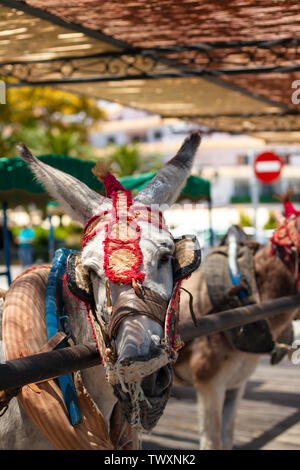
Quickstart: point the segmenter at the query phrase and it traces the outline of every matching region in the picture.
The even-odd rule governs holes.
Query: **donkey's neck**
[[[256,280],[260,296],[260,301],[265,301],[289,295],[293,295],[297,293],[297,289],[295,277],[294,275],[277,255],[271,255],[271,246],[270,244],[258,250],[254,257],[254,261]],[[276,339],[280,334],[289,324],[295,316],[297,312],[297,309],[283,313],[267,319],[274,337]]]
[[[116,397],[114,396],[112,387],[107,383],[103,366],[102,366],[99,355],[99,366],[92,367],[81,371],[82,380],[90,396],[94,401],[103,415],[106,421],[107,430],[109,431],[109,424],[112,411],[117,401]],[[88,314],[84,303],[79,301],[67,291],[64,294],[64,299],[66,315],[68,315],[72,338],[76,344],[82,344],[94,341],[92,332],[92,328],[88,318]]]
[[[294,275],[276,254],[272,255],[271,252],[271,247],[269,243],[268,245],[258,250],[254,258],[255,271],[256,279],[260,295],[262,300],[276,298],[288,295],[292,295],[297,293],[296,281]]]

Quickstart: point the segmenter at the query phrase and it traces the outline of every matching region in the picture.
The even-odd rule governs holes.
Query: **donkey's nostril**
[[[170,365],[168,364],[160,369],[157,373],[157,384],[159,388],[160,386],[161,391],[163,391],[169,387],[172,381],[172,370]]]
[[[168,363],[167,365],[163,367],[156,372],[147,377],[144,378],[141,385],[146,396],[152,397],[159,396],[169,387],[172,381],[172,371],[171,367]]]

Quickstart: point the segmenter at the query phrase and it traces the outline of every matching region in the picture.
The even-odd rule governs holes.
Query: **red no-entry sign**
[[[269,184],[272,183],[278,179],[280,175],[283,166],[283,162],[279,156],[272,152],[265,152],[260,154],[255,158],[254,163],[254,171],[257,178],[265,184]]]

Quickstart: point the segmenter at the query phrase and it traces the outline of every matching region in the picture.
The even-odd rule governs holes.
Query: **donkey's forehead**
[[[170,249],[174,248],[174,242],[171,233],[166,230],[161,228],[156,225],[146,222],[142,222],[138,224],[140,229],[139,235],[139,239],[140,245],[148,241],[154,246],[160,247],[164,247]],[[89,249],[97,247],[97,251],[99,251],[99,247],[103,248],[103,242],[106,237],[106,233],[104,227],[103,230],[99,230],[88,242],[83,249],[83,253],[89,251]]]
[[[140,240],[141,248],[143,248],[143,245],[152,246],[154,250],[160,248],[164,248],[170,250],[174,249],[174,242],[171,233],[153,224],[150,224],[146,222],[142,222],[139,224],[141,229]]]
[[[142,251],[153,252],[164,248],[169,251],[173,251],[174,247],[174,243],[173,238],[170,232],[155,224],[149,223],[145,221],[141,221],[139,224],[139,243]],[[104,245],[103,243],[106,237],[106,233],[103,225],[103,229],[99,230],[84,246],[82,253],[83,260],[93,256],[101,257],[104,252]]]

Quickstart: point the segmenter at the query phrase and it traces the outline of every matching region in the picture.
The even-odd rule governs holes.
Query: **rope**
[[[190,314],[195,326],[197,327],[197,321],[196,316],[193,309],[193,294],[186,289],[181,286],[180,289],[186,292],[189,296],[189,304]]]

